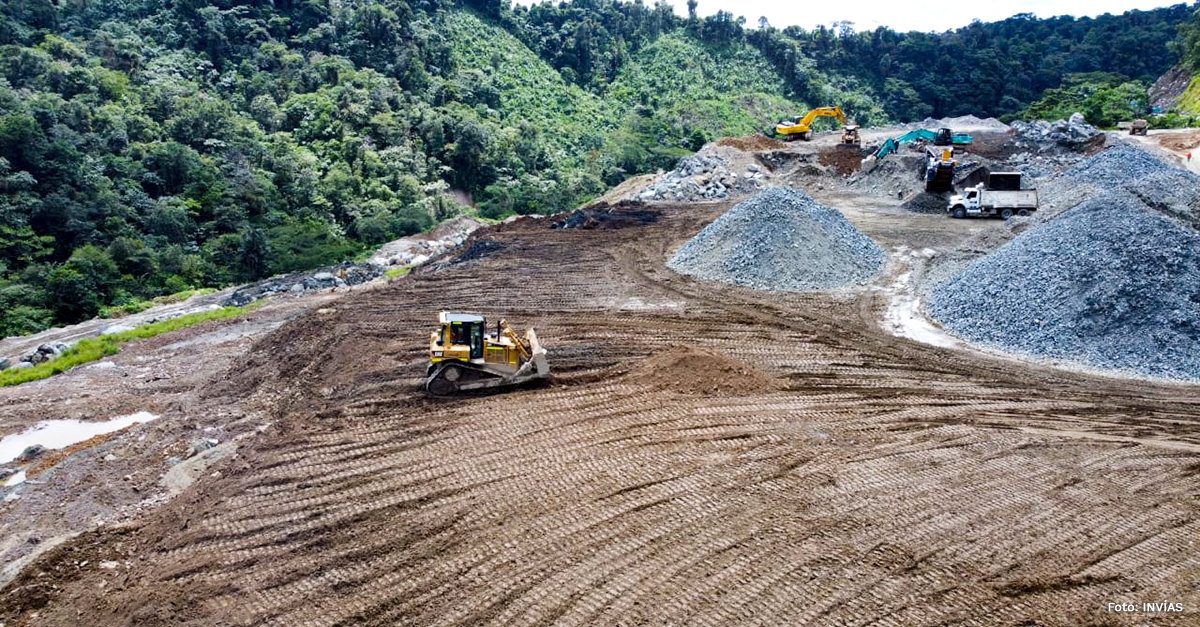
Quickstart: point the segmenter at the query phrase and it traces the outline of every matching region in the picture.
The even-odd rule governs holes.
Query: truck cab
[[[952,213],[955,212],[960,208],[964,209],[967,215],[980,215],[981,211],[980,206],[980,201],[981,193],[985,185],[981,183],[977,186],[965,189],[962,194],[957,194],[950,197],[948,205]]]

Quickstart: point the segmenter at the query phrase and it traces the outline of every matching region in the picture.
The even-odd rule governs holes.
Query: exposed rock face
[[[1176,65],[1156,80],[1149,90],[1150,106],[1161,111],[1166,111],[1176,106],[1191,80],[1191,74],[1181,65]]]

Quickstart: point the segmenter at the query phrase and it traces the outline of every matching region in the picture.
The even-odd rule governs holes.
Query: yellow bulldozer
[[[776,134],[786,141],[792,141],[798,139],[806,141],[811,140],[812,134],[811,125],[819,117],[836,117],[843,126],[842,145],[860,145],[858,127],[846,117],[839,106],[831,107],[818,107],[801,116],[796,116],[779,122],[775,129]]]
[[[448,396],[460,391],[477,390],[514,385],[549,376],[549,369],[546,350],[541,346],[534,330],[528,329],[523,338],[515,333],[503,319],[498,322],[494,332],[489,333],[485,317],[476,314],[441,312],[439,316],[439,328],[430,335],[429,364],[423,388],[431,396]]]

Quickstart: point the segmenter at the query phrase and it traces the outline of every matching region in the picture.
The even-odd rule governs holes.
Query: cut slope
[[[828,289],[864,284],[878,273],[884,262],[884,252],[874,241],[859,231],[835,209],[820,204],[802,191],[789,188],[772,188],[739,204],[721,216],[683,246],[667,264],[678,272],[705,279],[756,288],[795,291]]]
[[[971,340],[1029,354],[1071,360],[1099,367],[1131,371],[1145,375],[1186,379],[1200,379],[1200,234],[1154,212],[1129,193],[1119,192],[1093,198],[1038,228],[1027,231],[1000,249],[974,262],[952,279],[934,290],[930,313],[953,332]]]

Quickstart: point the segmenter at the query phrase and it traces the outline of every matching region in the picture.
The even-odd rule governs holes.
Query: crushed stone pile
[[[929,312],[946,327],[965,338],[1004,349],[1151,376],[1180,379],[1200,379],[1200,233],[1154,211],[1133,194],[1122,190],[1093,197],[1038,228],[1028,230],[997,251],[978,259],[933,291]]]
[[[835,209],[822,205],[802,191],[790,188],[771,188],[740,203],[722,215],[679,249],[667,264],[675,271],[704,279],[762,289],[793,291],[829,289],[863,284],[873,278],[884,265],[885,254],[881,247],[855,227]]]
[[[754,193],[765,186],[767,176],[761,167],[753,164],[747,165],[744,172],[736,172],[728,161],[720,155],[700,153],[679,159],[675,169],[662,175],[657,182],[650,185],[636,197],[643,201],[697,201],[726,199],[733,193]]]
[[[1193,187],[1200,178],[1181,169],[1172,167],[1149,153],[1132,145],[1121,143],[1080,161],[1039,185],[1040,218],[1048,219],[1092,197],[1115,190],[1124,189],[1144,196],[1144,202],[1157,207],[1171,200],[1169,195],[1178,193],[1178,185],[1172,185],[1167,181],[1177,179],[1187,187]]]
[[[1073,146],[1080,146],[1089,143],[1103,133],[1087,122],[1081,113],[1076,112],[1070,116],[1069,120],[1058,120],[1054,122],[1038,121],[1029,122],[1015,121],[1010,125],[1018,134],[1027,139],[1043,144],[1048,148],[1054,145]]]
[[[1095,184],[1105,186],[1113,186],[1138,180],[1149,175],[1172,169],[1172,167],[1145,151],[1127,144],[1113,147],[1097,154],[1093,157],[1082,161],[1065,171],[1063,176],[1078,184]]]
[[[965,131],[984,131],[1007,132],[1010,127],[995,118],[982,119],[973,115],[964,115],[966,116],[950,117],[940,119],[928,118],[915,123],[911,123],[903,126],[910,128],[923,128],[934,129],[948,127],[956,132]]]

